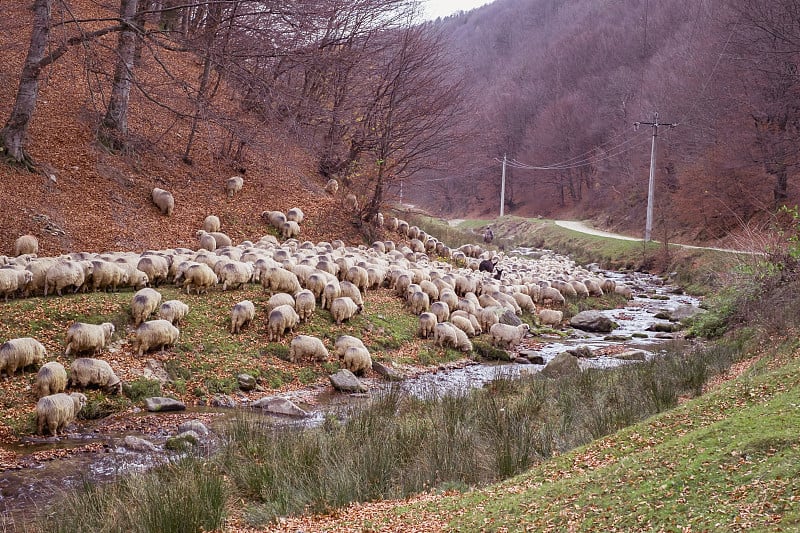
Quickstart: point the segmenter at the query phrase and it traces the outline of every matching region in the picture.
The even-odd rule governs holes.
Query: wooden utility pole
[[[637,130],[640,124],[649,125],[653,126],[653,133],[651,149],[651,154],[649,178],[648,191],[648,197],[645,232],[644,241],[648,243],[651,239],[653,216],[654,190],[655,186],[655,172],[656,150],[656,141],[659,126],[666,126],[673,128],[677,126],[677,123],[659,123],[659,114],[655,111],[652,122],[635,122],[634,125]]]
[[[504,202],[505,188],[506,170],[507,156],[508,155],[504,154],[502,169],[501,180],[500,208],[500,217],[504,217]]]

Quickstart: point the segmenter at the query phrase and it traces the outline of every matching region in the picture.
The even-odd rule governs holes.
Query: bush
[[[161,383],[156,380],[151,380],[144,378],[140,378],[129,383],[123,383],[123,394],[127,397],[134,403],[138,403],[149,397],[156,397],[162,395]]]

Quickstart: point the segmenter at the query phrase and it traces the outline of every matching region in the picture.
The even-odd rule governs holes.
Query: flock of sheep
[[[557,309],[568,298],[599,296],[608,291],[630,295],[630,289],[579,268],[565,258],[550,253],[535,261],[495,254],[474,244],[453,249],[402,219],[379,215],[373,223],[400,235],[402,244],[387,239],[368,246],[348,247],[341,241],[315,243],[298,239],[304,214],[298,207],[285,212],[264,210],[261,218],[279,232],[284,239],[282,243],[272,235],[234,245],[221,230],[219,217],[209,215],[197,233],[198,249],[179,248],[145,252],[75,253],[59,257],[38,257],[38,241],[28,234],[16,240],[13,257],[0,256],[0,292],[5,298],[39,296],[91,290],[117,291],[128,286],[135,291],[129,308],[135,330],[133,348],[139,356],[150,350],[167,348],[177,342],[181,320],[189,313],[189,305],[177,299],[164,302],[157,288],[165,282],[198,294],[214,290],[234,290],[257,282],[270,297],[263,303],[268,341],[278,341],[309,320],[318,308],[328,310],[337,326],[363,311],[366,292],[386,287],[403,300],[410,312],[419,317],[419,337],[432,338],[437,345],[472,352],[471,338],[485,333],[492,344],[511,350],[530,330],[526,324],[508,326],[505,314],[533,313],[542,324],[559,325],[564,315]],[[33,389],[40,398],[36,407],[38,431],[57,435],[86,403],[86,396],[78,392],[65,394],[67,387],[83,388],[94,386],[109,392],[120,392],[123,384],[106,361],[90,357],[79,357],[72,362],[69,380],[62,364],[52,361],[41,365]],[[78,322],[70,326],[65,337],[65,354],[97,355],[108,345],[116,329],[112,323],[92,324]],[[13,375],[20,369],[44,363],[47,351],[38,340],[28,337],[8,340],[0,348],[0,374]],[[343,367],[360,376],[372,367],[371,354],[360,339],[343,334],[332,347]],[[307,359],[326,361],[330,354],[320,338],[299,334],[291,340],[289,354],[291,363]],[[237,334],[256,319],[257,304],[245,299],[231,308],[230,333]],[[153,189],[153,201],[167,216],[175,206],[171,194],[161,189]],[[502,281],[479,269],[480,261],[489,259],[504,266]],[[227,194],[232,197],[243,186],[240,176],[226,181]]]

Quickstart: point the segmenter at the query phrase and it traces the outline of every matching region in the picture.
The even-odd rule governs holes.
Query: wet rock
[[[635,361],[647,361],[647,352],[640,350],[628,350],[615,355],[613,357],[620,360]]]
[[[167,449],[180,452],[188,451],[199,444],[200,444],[200,436],[193,431],[189,430],[168,438],[164,446]]]
[[[186,409],[186,405],[182,402],[171,398],[161,397],[151,397],[145,399],[146,409],[151,412],[181,411]]]
[[[289,400],[285,398],[277,396],[272,396],[268,397],[262,398],[252,403],[250,407],[259,408],[271,413],[297,417],[306,417],[310,416],[308,412],[299,407]]]
[[[706,313],[707,311],[698,307],[691,305],[685,304],[681,305],[674,310],[668,312],[669,316],[668,320],[675,321],[682,321],[693,317],[699,314]]]
[[[670,339],[675,339],[676,337],[674,334],[670,333],[657,333],[654,337],[654,338],[659,339],[669,340]]]
[[[177,429],[179,433],[187,431],[194,431],[197,435],[205,436],[209,434],[209,430],[201,421],[197,420],[190,420],[183,423],[179,425]]]
[[[386,380],[392,382],[396,382],[403,381],[405,378],[394,369],[377,361],[373,360],[372,369]]]
[[[251,391],[255,389],[257,384],[256,382],[256,378],[249,374],[243,373],[238,375],[237,376],[237,381],[239,388],[243,391]]]
[[[155,452],[159,449],[157,446],[148,440],[130,435],[129,435],[124,438],[123,443],[124,447],[130,450],[134,451],[147,453],[150,452]]]
[[[683,327],[679,324],[668,322],[657,322],[648,326],[647,330],[649,331],[667,333],[672,333],[680,330]]]
[[[523,357],[518,357],[514,359],[513,362],[519,364],[526,364],[524,365],[531,364],[531,363],[527,358]]]
[[[511,309],[506,309],[503,314],[499,318],[499,323],[510,325],[515,327],[522,324],[521,320]]]
[[[227,395],[221,394],[215,394],[210,401],[211,406],[217,407],[232,408],[237,407],[238,403],[233,397]]]
[[[363,393],[368,391],[368,387],[359,381],[357,377],[353,373],[346,369],[343,369],[335,374],[329,376],[330,382],[335,389],[342,392],[355,393]]]
[[[589,347],[585,345],[582,345],[566,351],[564,352],[577,358],[588,358],[593,357],[593,353]]]
[[[570,321],[571,326],[578,329],[593,332],[599,332],[604,333],[612,331],[617,325],[609,318],[598,311],[589,310],[591,311],[583,311],[574,316]]]
[[[566,352],[562,352],[550,361],[541,371],[542,375],[549,378],[556,378],[572,374],[579,373],[581,370],[577,358],[571,355]]]
[[[631,340],[632,336],[622,335],[609,335],[604,337],[604,340],[611,342],[626,342],[630,340]]]
[[[526,358],[530,363],[534,364],[538,364],[540,365],[544,364],[544,360],[542,356],[538,352],[534,350],[523,350],[518,354],[522,357]]]

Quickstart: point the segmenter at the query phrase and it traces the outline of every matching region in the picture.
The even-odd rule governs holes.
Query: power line
[[[651,237],[653,213],[653,208],[655,180],[656,140],[659,126],[666,126],[673,128],[679,124],[673,123],[660,123],[658,112],[653,113],[653,122],[635,122],[634,125],[637,130],[640,124],[649,125],[653,127],[650,168],[648,187],[648,198],[646,218],[646,223],[644,241],[649,242]]]

